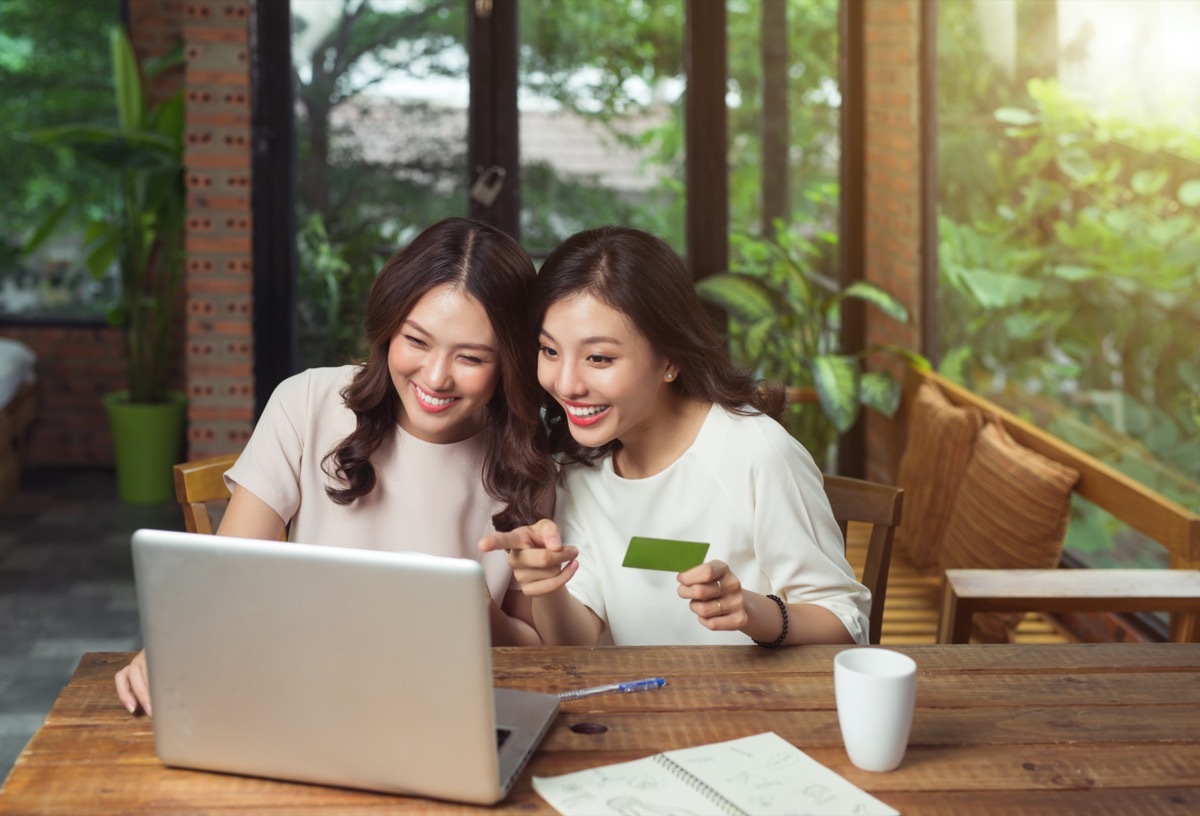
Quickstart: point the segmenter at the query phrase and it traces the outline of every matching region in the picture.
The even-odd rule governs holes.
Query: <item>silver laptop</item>
[[[132,547],[143,638],[147,652],[156,753],[168,765],[487,804],[502,800],[552,722],[558,706],[557,696],[493,688],[486,588],[481,565],[471,560],[253,540],[143,529],[133,533]]]

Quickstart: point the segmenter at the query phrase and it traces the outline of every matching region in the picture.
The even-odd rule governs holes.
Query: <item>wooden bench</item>
[[[1000,570],[950,569],[945,572],[938,635],[938,643],[968,643],[970,638],[973,614],[977,612],[1023,612],[1034,610],[1051,613],[1168,611],[1178,613],[1192,613],[1200,607],[1200,570],[1085,569],[1063,570]]]
[[[1174,641],[1200,642],[1200,604],[1194,570],[1200,570],[1200,516],[980,396],[932,372],[907,367],[904,378],[902,407],[897,419],[901,438],[907,418],[906,408],[923,381],[933,382],[953,405],[972,407],[998,418],[1011,438],[1021,445],[1081,473],[1074,492],[1167,549],[1169,569],[1121,570],[1064,569],[1028,571],[998,570],[948,570],[943,582],[939,641],[964,642],[970,630],[970,616],[978,611],[1114,612],[1171,611],[1170,638]]]
[[[940,607],[942,595],[942,576],[919,573],[901,549],[892,547],[884,608],[882,614],[880,643],[885,646],[927,645],[937,643]],[[1060,623],[1056,617],[1039,612],[1026,613],[1008,636],[1011,643],[1023,645],[1077,643],[1079,638]],[[847,557],[857,576],[865,575],[870,528],[865,525],[850,523],[847,535]]]

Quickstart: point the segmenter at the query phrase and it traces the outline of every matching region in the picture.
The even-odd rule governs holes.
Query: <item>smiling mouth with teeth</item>
[[[611,407],[610,405],[595,405],[587,406],[563,405],[567,418],[573,425],[582,426],[587,426],[600,421],[602,417]]]
[[[446,407],[457,401],[459,397],[441,398],[435,397],[426,392],[414,383],[413,388],[421,403],[430,408],[438,409]]]

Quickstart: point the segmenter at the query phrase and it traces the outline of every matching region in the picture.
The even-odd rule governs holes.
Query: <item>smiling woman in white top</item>
[[[530,258],[515,240],[490,225],[454,217],[427,228],[383,267],[368,298],[363,326],[369,357],[360,364],[304,371],[279,384],[235,466],[225,476],[232,495],[217,534],[269,540],[278,539],[286,526],[292,542],[427,553],[482,560],[490,594],[492,633],[496,644],[538,643],[528,597],[509,589],[512,573],[503,555],[481,554],[475,546],[481,536],[532,522],[551,511],[555,469],[538,416],[539,391],[530,362],[537,341],[527,309],[535,274]],[[128,710],[151,710],[143,653],[116,675],[117,693]]]
[[[534,315],[540,330],[539,381],[548,396],[544,408],[553,450],[565,464],[554,519],[482,539],[482,551],[509,550],[509,562],[525,593],[533,597],[534,624],[545,643],[597,644],[607,633],[617,645],[757,642],[762,645],[866,642],[870,592],[854,578],[814,460],[776,421],[783,407],[782,387],[760,383],[729,362],[680,258],[664,241],[631,228],[607,227],[577,234],[554,251],[544,263],[535,286]],[[621,567],[627,547],[634,536],[708,542],[708,561],[678,574]]]

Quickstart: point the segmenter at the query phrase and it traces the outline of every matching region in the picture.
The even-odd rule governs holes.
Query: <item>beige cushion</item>
[[[895,542],[907,551],[909,559],[918,570],[927,574],[937,571],[938,557],[957,491],[967,468],[983,418],[978,410],[951,405],[935,384],[924,381],[914,395],[907,422],[907,442],[899,467],[898,486],[905,490],[903,520],[896,532]]]
[[[1072,489],[1079,479],[1078,472],[1026,448],[1012,440],[997,419],[989,418],[979,435],[948,523],[939,559],[940,569],[959,568],[1032,569],[1057,567],[1068,522]],[[983,640],[1002,642],[1024,615],[995,613],[974,615],[976,633]]]

